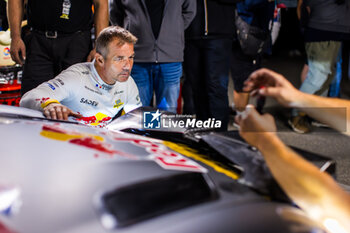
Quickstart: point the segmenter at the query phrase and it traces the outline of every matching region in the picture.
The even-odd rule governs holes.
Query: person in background
[[[322,172],[316,167],[302,158],[279,139],[276,133],[276,127],[273,117],[269,114],[260,115],[252,105],[248,105],[244,113],[235,117],[240,127],[240,135],[251,145],[257,148],[262,154],[271,172],[276,180],[290,198],[312,218],[323,225],[331,233],[350,232],[350,195],[343,190],[328,174]],[[292,107],[300,109],[321,122],[325,123],[344,134],[350,136],[350,101],[341,99],[322,97],[305,93],[299,91],[288,81],[281,75],[270,70],[265,69],[261,69],[251,74],[245,84],[244,90],[267,97],[273,97],[282,105],[288,107]]]
[[[25,94],[20,101],[20,106],[42,111],[46,117],[52,119],[67,120],[69,116],[76,117],[71,120],[98,127],[104,127],[114,118],[122,114],[123,111],[128,112],[142,105],[141,104],[137,87],[130,75],[133,64],[134,52],[134,45],[137,41],[136,37],[126,30],[117,26],[112,27],[108,27],[101,31],[96,41],[96,50],[94,62],[79,63],[72,66],[60,73],[57,77],[42,84]]]
[[[249,94],[242,91],[244,81],[248,78],[251,73],[261,67],[261,62],[263,54],[270,47],[271,42],[269,41],[263,50],[255,55],[248,55],[241,49],[240,44],[238,40],[234,40],[232,48],[231,67],[231,74],[234,85],[234,96],[233,94],[234,108],[238,114],[243,111],[248,103],[249,99]],[[266,34],[270,35],[273,18],[274,14],[275,4],[274,0],[246,0],[246,1],[237,3],[237,12],[240,17],[250,25],[258,28],[263,30]],[[270,39],[270,36],[267,37]]]
[[[189,27],[186,31],[186,35],[184,64],[185,84],[191,86],[183,89],[192,91],[193,105],[194,110],[186,109],[189,113],[195,112],[197,119],[206,120],[209,118],[214,118],[221,121],[221,130],[226,130],[228,122],[228,81],[231,49],[234,32],[234,15],[235,3],[240,0],[197,0],[197,13],[195,18]],[[184,94],[184,98],[188,96]],[[184,102],[188,101],[184,99]]]
[[[40,84],[53,78],[63,70],[76,63],[86,61],[92,61],[96,49],[92,49],[91,30],[94,21],[95,32],[97,36],[101,30],[108,26],[108,0],[65,0],[61,1],[49,0],[28,0],[27,11],[28,24],[31,30],[22,41],[21,34],[21,25],[24,9],[24,5],[22,0],[8,0],[8,14],[12,40],[10,51],[12,59],[17,63],[24,66],[23,70],[22,87],[21,91],[22,95]],[[92,12],[92,7],[94,7],[94,15]]]
[[[304,3],[307,10],[310,14],[305,29],[305,45],[307,57],[308,69],[306,78],[300,87],[301,91],[306,93],[325,96],[327,95],[329,86],[334,77],[337,57],[341,46],[341,41],[348,40],[350,39],[350,1],[346,0],[309,0]],[[294,109],[292,112],[292,116],[288,122],[292,129],[298,133],[307,133],[311,131],[311,126],[306,114],[304,112]]]
[[[189,25],[196,13],[196,0],[128,0],[124,1],[118,0],[112,0],[110,4],[110,19],[112,24],[121,26],[129,30],[138,38],[138,42],[135,46],[135,63],[131,74],[139,88],[141,100],[144,106],[151,106],[153,94],[155,91],[156,103],[157,107],[161,109],[176,112],[178,98],[180,87],[180,79],[182,75],[182,67],[184,44],[184,31]]]

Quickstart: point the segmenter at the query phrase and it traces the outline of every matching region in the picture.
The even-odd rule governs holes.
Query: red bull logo
[[[110,154],[114,154],[116,151],[113,150],[112,145],[108,144],[104,142],[104,138],[98,135],[90,134],[86,134],[68,130],[66,129],[60,128],[59,125],[44,125],[40,134],[42,136],[50,139],[62,141],[68,141],[69,143],[85,147],[96,150],[100,152],[104,152]]]
[[[138,159],[134,156],[122,151],[115,150],[112,144],[106,143],[104,138],[101,136],[93,134],[81,133],[74,131],[61,128],[59,124],[54,125],[44,125],[40,134],[42,136],[51,139],[61,141],[65,141],[72,144],[83,147],[88,148],[99,152],[103,152],[106,154],[94,154],[94,158],[106,158],[104,157],[112,158],[117,155],[131,159]]]
[[[107,114],[99,113],[95,114],[97,115],[87,117],[77,118],[76,121],[79,121],[87,125],[102,127],[106,126],[112,118],[111,117],[106,115]]]
[[[160,166],[164,169],[175,170],[189,171],[206,173],[207,169],[203,167],[194,161],[191,160],[184,156],[173,151],[168,150],[166,146],[165,146],[160,143],[162,141],[140,139],[134,138],[125,138],[117,136],[112,139],[122,142],[129,142],[140,147],[145,148],[149,155],[147,158],[152,160],[156,162]]]

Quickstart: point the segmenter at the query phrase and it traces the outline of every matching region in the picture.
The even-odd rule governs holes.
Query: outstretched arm
[[[350,101],[334,98],[329,98],[312,95],[299,91],[284,77],[282,75],[267,69],[260,69],[260,70],[253,72],[245,83],[244,91],[252,92],[252,95],[260,94],[260,95],[273,97],[281,104],[287,107],[291,107],[300,109],[316,120],[327,124],[333,128],[350,136]]]
[[[37,87],[24,94],[20,101],[20,106],[41,111],[42,111],[45,117],[52,119],[67,120],[69,115],[78,118],[82,117],[82,115],[76,113],[67,107],[60,103],[77,97],[73,94],[79,92],[79,88],[82,86],[81,81],[77,76],[77,72],[69,70],[65,70],[54,79],[48,81],[41,84]]]
[[[325,226],[326,221],[333,220],[337,221],[340,226],[350,232],[350,195],[343,191],[328,174],[320,172],[318,168],[305,160],[283,143],[277,136],[275,132],[276,128],[272,115],[267,114],[261,115],[256,111],[252,105],[248,105],[244,115],[236,118],[237,122],[240,126],[240,135],[250,144],[258,148],[262,153],[271,172],[276,180],[291,199],[314,219]],[[328,229],[331,233],[333,229]]]

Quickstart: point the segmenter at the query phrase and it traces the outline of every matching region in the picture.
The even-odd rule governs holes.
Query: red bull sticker
[[[65,141],[69,143],[91,149],[99,152],[103,152],[103,154],[93,154],[94,158],[112,158],[116,155],[122,156],[128,159],[154,160],[158,165],[165,169],[207,173],[207,169],[203,167],[196,162],[180,154],[170,150],[162,144],[160,140],[152,140],[137,138],[132,135],[129,135],[132,138],[127,138],[128,135],[119,134],[111,132],[107,134],[115,141],[132,143],[132,144],[145,149],[147,153],[146,156],[136,156],[123,151],[114,150],[113,144],[106,143],[103,137],[98,135],[81,133],[65,129],[58,124],[56,125],[43,125],[40,135],[50,139],[61,141]]]
[[[149,155],[147,158],[152,160],[156,162],[160,166],[165,169],[178,170],[207,173],[207,169],[203,167],[196,162],[191,160],[188,158],[168,149],[165,145],[159,144],[154,141],[142,139],[129,138],[117,137],[112,138],[118,141],[130,142],[135,145],[145,148]]]
[[[61,128],[57,125],[44,125],[40,134],[40,135],[45,137],[51,139],[62,141],[67,141],[70,143],[81,146],[96,150],[101,152],[110,153],[108,154],[114,153],[112,146],[106,143],[104,143],[104,138],[98,135],[88,134],[81,133]]]
[[[75,119],[75,120],[87,125],[89,125],[99,127],[101,128],[106,126],[112,118],[109,116],[100,112],[93,116],[84,117]]]
[[[51,139],[61,141],[66,141],[72,144],[105,153],[113,157],[113,155],[118,155],[128,157],[129,159],[136,158],[133,156],[128,154],[114,149],[113,145],[106,143],[104,138],[98,135],[82,133],[62,128],[59,124],[55,125],[44,125],[40,134],[42,136]],[[94,157],[97,158],[102,156],[95,154]]]
[[[165,169],[178,170],[182,170],[198,172],[206,172],[207,170],[203,167],[201,166],[197,163],[181,155],[171,151],[165,150],[162,148],[147,148],[147,152],[148,151],[152,154],[151,156],[154,161],[159,165]]]

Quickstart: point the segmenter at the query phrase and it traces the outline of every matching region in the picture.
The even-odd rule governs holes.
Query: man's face
[[[108,53],[104,63],[104,73],[103,77],[104,81],[108,84],[114,84],[116,81],[123,82],[127,81],[131,71],[133,65],[134,55],[134,45],[131,43],[124,43],[122,46],[118,45],[118,40],[116,39],[109,44],[108,49]]]

